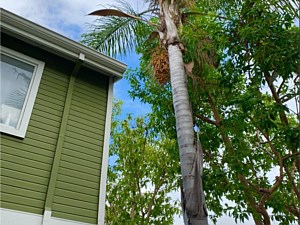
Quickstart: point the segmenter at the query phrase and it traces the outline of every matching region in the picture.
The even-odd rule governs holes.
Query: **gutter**
[[[35,46],[37,46],[48,51],[61,56],[69,60],[76,62],[80,53],[85,54],[85,60],[83,66],[85,66],[96,71],[114,78],[117,80],[121,79],[123,74],[126,69],[126,65],[114,59],[107,56],[79,43],[41,26],[21,17],[14,14],[0,7],[0,12],[1,18],[0,22],[1,28],[1,32],[3,32],[13,36]]]

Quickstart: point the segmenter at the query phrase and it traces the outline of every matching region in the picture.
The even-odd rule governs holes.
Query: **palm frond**
[[[82,42],[87,45],[105,54],[115,57],[118,55],[125,55],[133,50],[137,43],[147,38],[147,37],[140,36],[136,38],[137,33],[142,33],[137,31],[149,26],[149,22],[150,23],[144,15],[155,12],[153,9],[149,9],[137,14],[130,4],[124,1],[120,0],[118,5],[112,5],[110,9],[105,9],[96,11],[92,13],[102,16],[93,23],[96,25],[91,25],[88,33],[82,35]]]
[[[274,0],[273,3],[275,7],[284,13],[286,13],[293,17],[294,19],[297,18],[299,19],[300,14],[299,7],[300,7],[299,0]]]

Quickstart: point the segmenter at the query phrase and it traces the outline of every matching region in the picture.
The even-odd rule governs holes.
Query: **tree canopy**
[[[204,153],[204,186],[208,209],[214,213],[210,217],[215,220],[223,214],[227,214],[242,222],[251,216],[257,225],[267,225],[274,221],[278,221],[282,224],[290,224],[300,219],[299,204],[300,200],[299,185],[299,85],[299,28],[293,23],[297,16],[297,1],[256,0],[220,1],[199,1],[194,2],[183,16],[183,23],[178,31],[182,45],[189,92],[195,127],[199,131]],[[154,116],[155,129],[162,131],[171,139],[176,139],[174,114],[171,89],[165,69],[166,65],[160,44],[155,38],[151,24],[138,21],[134,31],[136,52],[142,55],[139,68],[129,71],[126,76],[132,85],[131,96],[152,105]],[[155,73],[157,63],[162,68],[159,78]],[[156,25],[158,20],[153,14],[148,21]],[[160,62],[152,58],[155,54],[160,56]],[[93,32],[86,37],[102,33]],[[231,202],[224,205],[225,198]],[[130,17],[121,19],[130,21]],[[89,39],[89,43],[95,44]]]
[[[151,114],[145,117],[133,118],[129,115],[123,120],[118,119],[121,103],[116,101],[114,108],[114,113],[112,131],[112,141],[110,151],[111,158],[115,160],[109,167],[107,187],[106,216],[105,220],[107,225],[130,224],[149,225],[147,224],[160,225],[172,225],[174,214],[179,214],[179,201],[171,198],[171,192],[178,191],[178,185],[179,163],[178,158],[173,155],[176,148],[176,141],[154,131],[151,121]]]

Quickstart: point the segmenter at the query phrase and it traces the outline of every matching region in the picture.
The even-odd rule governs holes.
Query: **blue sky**
[[[87,30],[88,24],[92,22],[96,17],[87,16],[87,14],[97,9],[102,8],[101,5],[106,6],[109,4],[113,4],[113,0],[53,0],[49,1],[45,0],[1,0],[0,5],[3,8],[45,27],[79,42],[81,34]],[[117,99],[121,99],[123,102],[123,115],[131,113],[135,116],[144,114],[150,112],[150,107],[142,104],[137,100],[133,101],[128,94],[130,87],[129,83],[124,79],[115,83],[114,94]],[[129,66],[127,68],[134,68],[138,66],[138,62],[139,56],[133,53],[126,58],[120,59]],[[220,225],[235,224],[233,219],[226,216],[223,216],[217,224]],[[141,9],[145,7],[141,1],[135,0],[127,0],[132,4],[134,8]],[[183,225],[182,219],[176,217],[175,220],[174,225]],[[179,193],[174,193],[171,195],[175,198],[179,198]],[[246,225],[254,224],[253,220],[243,223]]]

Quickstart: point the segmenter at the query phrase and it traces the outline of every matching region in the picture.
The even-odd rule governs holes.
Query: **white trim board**
[[[41,215],[30,213],[19,211],[8,209],[0,208],[0,224],[3,225],[41,225],[42,223],[43,216]],[[47,225],[90,225],[92,224],[80,222],[68,220],[52,217],[51,218],[47,223]]]
[[[98,225],[104,225],[105,210],[106,188],[107,172],[108,168],[109,146],[110,137],[112,113],[113,95],[113,91],[114,79],[110,77],[109,82],[108,92],[107,109],[106,114],[105,129],[104,136],[103,153],[101,169],[100,185],[99,192],[99,199],[98,218]]]

